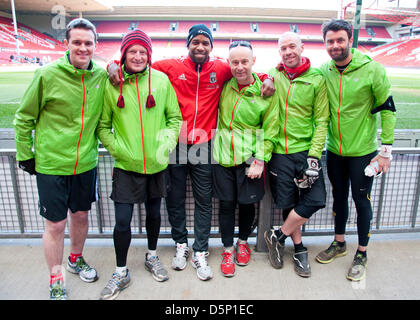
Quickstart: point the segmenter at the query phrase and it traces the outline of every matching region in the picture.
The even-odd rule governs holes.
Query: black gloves
[[[35,159],[33,158],[31,159],[26,160],[22,161],[19,161],[18,164],[19,168],[27,172],[31,175],[35,175],[36,174],[35,167]]]
[[[300,173],[298,177],[294,178],[294,181],[297,187],[303,189],[307,188],[311,188],[311,187],[319,177],[319,172],[321,169],[319,165],[318,159],[312,157],[308,157],[303,169]]]

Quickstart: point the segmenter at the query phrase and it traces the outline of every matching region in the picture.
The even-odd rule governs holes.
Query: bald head
[[[281,34],[278,40],[278,44],[280,48],[282,44],[286,40],[295,42],[299,46],[303,44],[299,35],[293,32],[286,32],[282,34]]]
[[[290,32],[286,32],[281,35],[279,39],[279,52],[283,63],[286,67],[291,68],[295,68],[301,65],[302,61],[302,53],[304,49],[304,46],[300,38],[296,33]]]
[[[253,54],[253,51],[251,47],[247,45],[242,45],[232,46],[231,44],[229,52],[229,59],[228,59],[232,74],[241,85],[246,85],[252,83],[254,79],[252,75],[252,67],[255,62],[255,58]]]

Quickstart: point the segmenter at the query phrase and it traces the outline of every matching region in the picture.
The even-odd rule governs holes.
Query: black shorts
[[[282,209],[295,208],[298,206],[308,207],[308,211],[303,208],[302,212],[295,211],[306,218],[309,218],[310,214],[313,210],[309,208],[318,209],[325,207],[326,201],[326,194],[325,183],[323,174],[323,170],[320,170],[320,176],[310,188],[304,189],[299,189],[294,182],[294,178],[300,174],[306,164],[308,151],[304,151],[292,154],[272,154],[272,158],[268,164],[268,168],[270,180],[270,185],[273,199],[277,207]],[[320,161],[318,166],[322,167]]]
[[[237,201],[242,204],[248,204],[260,201],[263,197],[265,192],[264,187],[264,179],[263,175],[258,179],[251,179],[246,176],[246,172],[249,167],[245,162],[240,165],[232,167],[224,167],[218,164],[214,164],[212,172],[213,176],[213,196],[221,200],[230,201]]]
[[[39,209],[40,215],[50,221],[57,222],[66,219],[69,208],[72,213],[79,211],[89,211],[91,208],[91,203],[97,200],[97,169],[95,168],[86,172],[75,175],[49,175],[37,173],[36,177],[39,199]]]
[[[169,174],[167,168],[162,171],[152,174],[144,174],[128,171],[118,168],[114,168],[113,170],[111,199],[116,202],[123,203],[143,203],[147,199],[159,198],[166,197],[170,184]]]

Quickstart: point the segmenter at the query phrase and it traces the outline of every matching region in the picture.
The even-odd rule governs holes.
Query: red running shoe
[[[224,251],[222,254],[223,257],[222,262],[220,266],[222,274],[226,277],[233,277],[235,273],[235,265],[233,261],[233,252],[232,252],[225,250]]]
[[[237,242],[235,250],[236,250],[236,263],[240,266],[244,266],[248,265],[249,261],[250,261],[251,251],[249,247],[247,241],[245,244],[241,244]]]

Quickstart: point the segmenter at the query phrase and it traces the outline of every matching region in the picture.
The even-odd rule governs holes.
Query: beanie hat
[[[210,30],[206,25],[202,24],[195,24],[197,25],[193,25],[189,30],[189,33],[187,39],[186,46],[188,47],[190,43],[194,37],[201,34],[202,35],[206,36],[210,41],[212,48],[213,46],[213,38],[212,34]]]
[[[151,64],[152,46],[151,39],[142,31],[138,29],[134,29],[126,34],[122,39],[121,48],[120,71],[120,79],[122,79],[122,67],[125,61],[126,57],[126,51],[131,45],[136,44],[142,45],[146,48],[148,56],[149,74],[148,73],[149,94],[147,98],[146,107],[150,108],[156,105],[155,101],[151,93],[151,72],[150,68]],[[124,109],[124,100],[122,92],[123,81],[120,81],[120,95],[117,102],[117,106]]]

